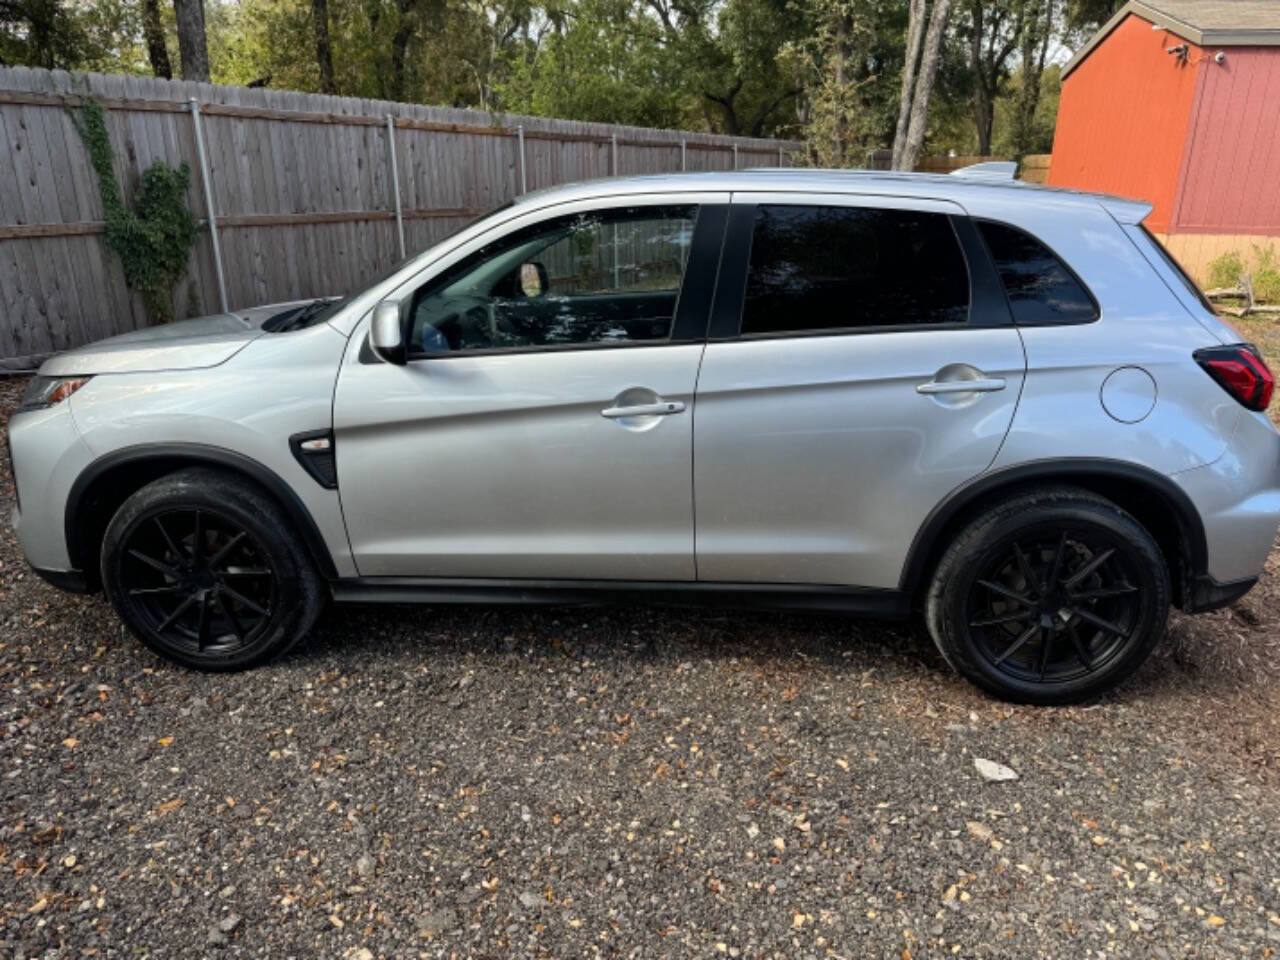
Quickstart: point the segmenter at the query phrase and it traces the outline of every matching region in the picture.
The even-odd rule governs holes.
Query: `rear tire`
[[[305,636],[321,609],[324,590],[307,553],[280,507],[258,487],[234,474],[206,468],[189,468],[163,477],[138,490],[125,501],[107,526],[101,552],[101,571],[105,592],[122,620],[139,639],[162,657],[185,666],[208,671],[232,671],[254,666],[283,654]]]
[[[965,677],[994,695],[1015,702],[1047,705],[1081,702],[1116,687],[1140,666],[1163,635],[1169,609],[1170,583],[1165,561],[1154,539],[1134,518],[1110,502],[1081,489],[1053,488],[1017,496],[988,510],[964,528],[940,560],[926,598],[926,624],[944,658]]]

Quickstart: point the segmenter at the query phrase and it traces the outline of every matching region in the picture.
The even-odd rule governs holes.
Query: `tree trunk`
[[[57,3],[52,0],[37,0],[37,2],[13,5],[11,10],[6,10],[6,19],[25,20],[26,24],[28,55],[30,64],[48,69],[55,69],[58,65],[55,54],[55,40],[58,29],[59,12]]]
[[[405,100],[406,88],[406,68],[407,48],[412,37],[416,26],[417,0],[398,0],[397,6],[399,15],[397,26],[392,38],[391,100],[400,101]]]
[[[320,75],[321,89],[324,94],[337,94],[330,40],[327,0],[312,0],[312,13],[314,25],[316,57]]]
[[[159,0],[143,0],[143,23],[149,59],[154,76],[166,79],[172,79],[172,68],[166,45],[159,7]]]
[[[928,116],[929,103],[940,60],[940,48],[952,0],[935,0],[925,39],[923,54],[917,79],[906,141],[898,169],[914,170],[922,150]]]
[[[210,82],[210,75],[203,6],[202,0],[173,0],[176,18],[182,79],[192,81]]]
[[[1029,10],[1024,20],[1023,35],[1020,45],[1020,54],[1022,62],[1021,86],[1015,107],[1014,152],[1018,159],[1031,151],[1034,129],[1035,114],[1039,103],[1042,79],[1054,12],[1054,0],[1043,0],[1043,15],[1040,11],[1042,0],[1028,0]]]
[[[972,20],[972,34],[970,44],[970,65],[973,76],[973,105],[979,155],[990,156],[993,122],[993,101],[983,67],[982,52],[982,44],[984,23],[982,4],[981,0],[974,0],[971,10]]]
[[[840,167],[845,166],[848,140],[847,121],[845,106],[847,43],[847,21],[844,11],[837,5],[835,9],[836,23],[834,56],[835,60],[834,76],[836,111],[834,127],[835,136],[834,151],[835,164]]]
[[[906,37],[905,54],[900,95],[900,104],[892,150],[891,169],[898,169],[904,148],[911,110],[912,96],[916,78],[917,62],[925,24],[925,0],[910,0],[908,28]]]

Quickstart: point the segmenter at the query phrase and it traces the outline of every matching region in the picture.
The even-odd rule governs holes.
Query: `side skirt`
[[[899,590],[827,585],[809,585],[657,581],[487,579],[366,577],[334,580],[330,584],[334,600],[341,603],[444,604],[449,603],[587,605],[627,604],[825,611],[899,619],[910,615],[909,595]]]

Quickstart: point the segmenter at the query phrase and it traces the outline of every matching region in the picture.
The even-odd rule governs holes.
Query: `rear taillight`
[[[1257,350],[1252,344],[1236,344],[1227,346],[1206,348],[1194,352],[1194,358],[1211,377],[1240,403],[1251,410],[1262,411],[1267,408],[1271,400],[1275,383],[1273,375]]]

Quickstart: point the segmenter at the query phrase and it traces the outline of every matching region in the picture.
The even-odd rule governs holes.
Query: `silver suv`
[[[531,194],[494,212],[345,299],[257,308],[120,336],[47,361],[9,426],[19,505],[12,518],[28,560],[46,579],[69,590],[104,590],[123,620],[153,650],[185,665],[214,670],[240,669],[282,653],[308,632],[325,601],[718,603],[898,616],[920,608],[944,658],[982,688],[1015,701],[1055,704],[1093,696],[1131,674],[1161,637],[1171,603],[1193,612],[1231,603],[1255,583],[1280,523],[1280,438],[1264,413],[1274,381],[1257,352],[1223,323],[1142,226],[1146,203],[1028,187],[979,169],[948,177],[787,169],[607,180]]]

